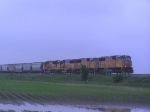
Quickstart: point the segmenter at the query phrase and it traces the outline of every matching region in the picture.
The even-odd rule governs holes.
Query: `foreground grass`
[[[124,86],[135,87],[150,88],[150,76],[137,76],[127,75],[123,76],[123,81],[120,83],[114,83],[113,77],[116,75],[89,75],[88,81],[82,81],[82,80],[80,75],[35,75],[31,76],[30,74],[28,75],[5,75],[1,74],[0,76],[0,80],[12,80],[27,81],[31,81],[44,82],[61,83],[67,83],[84,84],[88,84],[103,85]]]
[[[55,99],[55,100],[74,101],[79,101],[84,102],[88,101],[93,102],[118,102],[143,103],[150,103],[150,90],[146,89],[140,90],[142,89],[128,88],[113,87],[105,86],[90,86],[78,84],[62,84],[52,83],[34,82],[16,81],[1,81],[0,85],[2,85],[1,88],[4,87],[2,88],[7,88],[7,90],[12,91],[18,93],[22,93],[28,95],[33,95],[44,96],[48,97],[53,100]],[[4,92],[2,91],[4,90],[0,89],[0,92]]]
[[[150,102],[150,90],[146,84],[147,88],[143,88],[123,87],[129,84],[130,87],[133,82],[132,77],[127,81],[127,79],[123,82],[119,84],[113,83],[113,79],[111,78],[114,76],[90,76],[88,82],[85,82],[81,81],[81,77],[79,76],[70,76],[66,75],[62,76],[22,76],[21,77],[17,76],[9,76],[11,75],[5,76],[1,75],[0,78],[0,93],[4,94],[11,100],[10,94],[13,93],[22,94],[31,96],[37,96],[42,97],[48,100],[48,101],[52,100],[61,101],[82,103],[91,102],[113,102],[119,103],[117,102],[132,103],[140,103],[149,104]],[[130,81],[131,80],[131,84],[126,82]],[[13,95],[14,97],[18,97],[14,94]],[[140,79],[136,79],[138,83],[138,81]],[[1,95],[1,99],[3,99],[2,97]],[[7,94],[10,93],[9,95]]]

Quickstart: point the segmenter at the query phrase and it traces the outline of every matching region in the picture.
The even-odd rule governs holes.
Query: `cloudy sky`
[[[150,73],[150,0],[0,0],[0,64],[14,63],[33,62],[37,62],[50,60],[65,59],[79,58],[88,57],[97,57],[115,55],[130,55],[132,58],[133,66],[135,73]]]

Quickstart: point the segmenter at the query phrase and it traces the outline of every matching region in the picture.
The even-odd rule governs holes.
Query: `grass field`
[[[120,103],[118,102],[127,103],[133,103],[150,104],[150,77],[140,77],[124,76],[124,78],[123,82],[119,83],[114,83],[113,80],[113,76],[109,75],[105,76],[99,75],[90,75],[88,81],[85,82],[81,81],[81,76],[73,75],[68,75],[48,76],[44,76],[40,75],[36,76],[28,76],[4,75],[0,75],[0,101],[5,101],[10,100],[14,102],[15,103],[19,103],[19,101],[43,102],[52,101],[72,102],[77,103],[86,103],[111,102],[115,103],[113,102]]]
[[[79,75],[41,75],[43,74],[39,75],[33,75],[29,74],[27,75],[0,75],[0,79],[3,80],[12,80],[27,81],[31,81],[44,82],[61,83],[67,83],[84,84],[88,84],[92,85],[90,84],[103,85],[108,85],[121,86],[138,87],[146,88],[150,88],[150,75],[148,76],[140,76],[124,75],[123,77],[123,81],[120,83],[114,83],[113,77],[116,75],[89,75],[88,81],[83,81],[81,80],[81,76]]]

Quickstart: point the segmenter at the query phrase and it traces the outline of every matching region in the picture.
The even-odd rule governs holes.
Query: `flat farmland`
[[[44,75],[34,76],[30,76],[24,75],[26,76],[10,75],[2,75],[4,74],[0,75],[0,102],[7,103],[9,102],[18,104],[22,104],[23,102],[38,103],[44,103],[53,102],[66,103],[87,104],[95,104],[103,102],[116,103],[129,103],[146,104],[150,104],[150,89],[148,83],[149,85],[149,77],[145,79],[142,77],[138,78],[138,77],[125,76],[124,81],[120,83],[114,83],[113,80],[113,76],[91,75],[89,77],[88,81],[85,82],[81,81],[81,76],[77,75],[64,75],[54,76],[56,75],[50,76]],[[135,85],[139,81],[141,81],[142,79],[141,86]],[[136,78],[134,79],[132,81],[132,78]]]

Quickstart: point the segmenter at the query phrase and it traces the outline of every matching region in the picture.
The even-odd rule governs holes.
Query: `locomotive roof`
[[[110,56],[102,56],[99,58],[108,58]]]
[[[112,57],[131,57],[128,55],[112,55],[114,56],[109,56]]]

